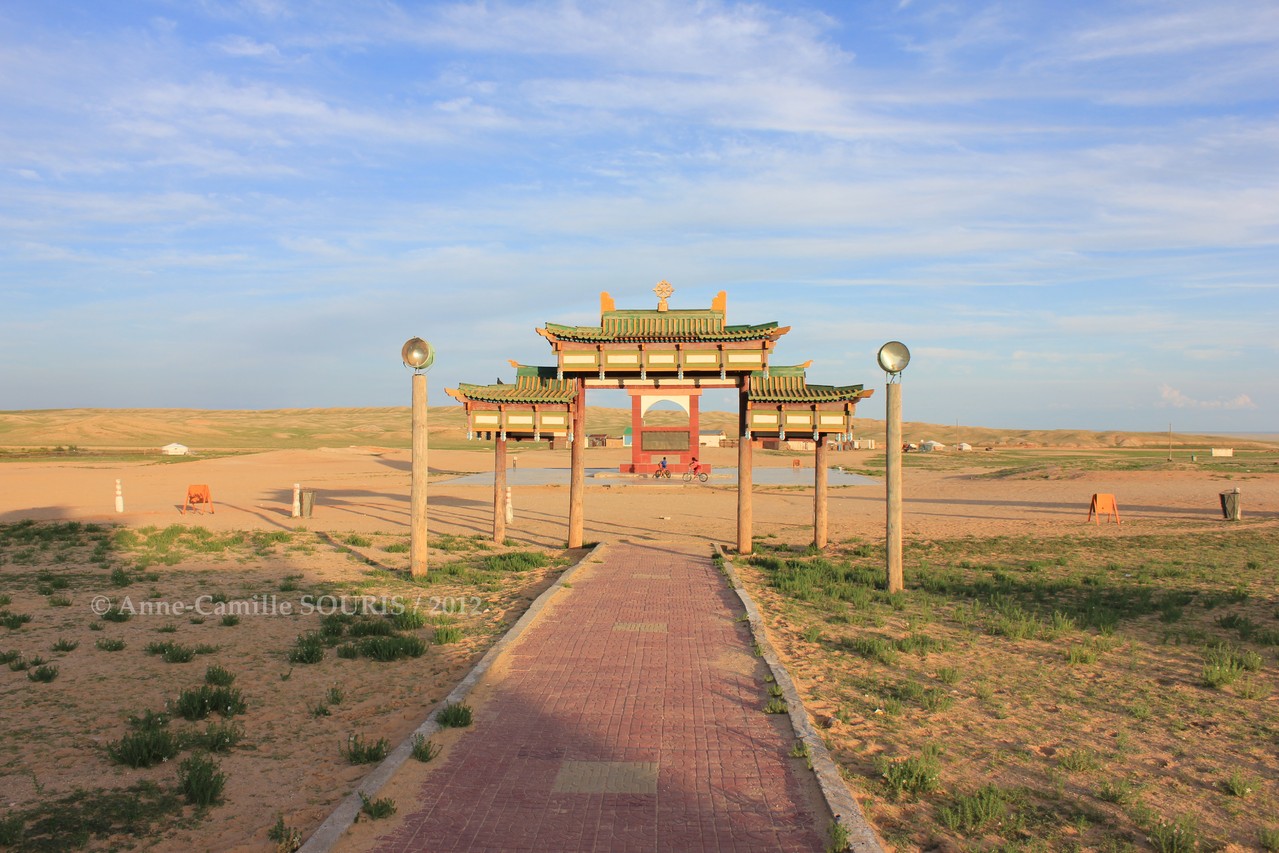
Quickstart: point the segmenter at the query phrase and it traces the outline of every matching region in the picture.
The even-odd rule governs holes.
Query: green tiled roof
[[[553,380],[557,378],[558,372],[558,368],[554,366],[534,366],[524,365],[511,361],[512,366],[516,367],[516,373],[517,377],[533,377]]]
[[[496,403],[527,404],[569,404],[576,398],[577,384],[575,380],[563,380],[549,379],[538,376],[520,375],[513,384],[503,383],[488,385],[480,385],[460,384],[457,390],[459,395],[473,400]]]
[[[748,397],[749,401],[766,402],[789,402],[808,403],[854,401],[868,395],[863,390],[863,385],[838,386],[824,385],[809,385],[802,374],[777,375],[770,369],[770,375],[766,378],[761,371],[754,372],[749,379]]]
[[[770,365],[768,371],[760,370],[752,371],[752,377],[765,377],[766,374],[773,377],[792,376],[798,376],[802,378],[806,375],[806,368],[812,364],[811,361],[804,364],[790,366]]]
[[[669,341],[726,341],[771,339],[785,332],[776,322],[756,325],[725,325],[723,312],[708,310],[686,310],[662,312],[647,310],[605,312],[600,326],[572,326],[550,323],[545,323],[545,333],[556,338],[584,342]]]

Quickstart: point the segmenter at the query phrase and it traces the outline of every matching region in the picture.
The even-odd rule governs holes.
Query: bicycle
[[[683,480],[686,484],[692,482],[695,476],[700,482],[704,483],[708,481],[708,475],[704,472],[688,470],[683,475]]]
[[[653,474],[653,478],[658,479],[670,479],[671,475],[669,468],[664,469],[658,468]]]

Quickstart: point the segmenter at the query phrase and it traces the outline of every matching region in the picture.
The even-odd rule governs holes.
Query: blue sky
[[[706,307],[717,290],[729,292],[729,322],[779,321],[792,327],[776,353],[779,364],[813,359],[812,382],[883,384],[873,356],[881,342],[899,338],[913,349],[904,398],[907,419],[1007,427],[1279,431],[1279,4],[1271,2],[694,2],[290,2],[286,0],[134,0],[128,3],[46,1],[0,4],[0,410],[75,406],[249,408],[405,405],[410,384],[397,356],[404,339],[421,334],[437,346],[431,402],[444,404],[443,386],[511,377],[506,358],[546,364],[550,348],[532,330],[545,321],[597,323],[599,290],[610,290],[621,307],[653,307],[659,279],[675,285],[674,307]],[[882,417],[882,391],[858,412]]]

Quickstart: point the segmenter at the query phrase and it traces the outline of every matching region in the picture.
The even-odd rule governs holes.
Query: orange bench
[[[1088,520],[1095,520],[1098,525],[1103,514],[1108,515],[1108,522],[1113,519],[1114,523],[1121,523],[1116,500],[1114,494],[1098,493],[1092,496],[1089,512]]]
[[[203,484],[188,486],[186,497],[182,510],[184,516],[188,508],[203,512],[203,506],[207,506],[210,514],[214,514],[210,486]]]

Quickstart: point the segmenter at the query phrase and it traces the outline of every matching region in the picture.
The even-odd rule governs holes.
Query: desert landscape
[[[0,754],[0,843],[15,849],[293,850],[361,780],[378,748],[401,742],[554,577],[581,554],[566,551],[568,451],[514,447],[517,470],[545,473],[513,488],[514,517],[503,543],[491,543],[492,485],[457,482],[492,470],[492,443],[466,440],[460,408],[431,410],[430,577],[407,577],[409,434],[406,409],[239,412],[73,410],[0,413],[0,655],[0,705],[10,733]],[[1279,444],[1204,436],[1004,430],[906,423],[906,440],[969,441],[976,451],[906,454],[904,486],[907,592],[883,591],[883,486],[832,487],[829,549],[812,550],[812,454],[757,450],[755,467],[802,471],[795,485],[755,485],[755,555],[735,559],[849,786],[891,849],[1279,849],[1279,698],[1274,688],[1279,669]],[[708,448],[703,457],[717,472],[707,484],[626,480],[613,474],[630,450],[590,448],[587,459],[586,540],[731,544],[735,539],[735,450]],[[877,479],[884,473],[882,451],[836,451],[830,464]],[[224,784],[206,806],[190,804],[173,785],[222,773]],[[1116,495],[1122,524],[1087,522],[1089,498],[1098,492]],[[213,512],[180,512],[189,484],[209,485]],[[589,432],[620,431],[628,412],[591,410]],[[316,492],[312,517],[291,518],[293,484]],[[1224,522],[1218,494],[1239,488],[1244,520]],[[192,447],[192,456],[162,457],[157,448],[174,440]],[[704,412],[703,428],[730,426],[734,415]],[[861,436],[882,436],[882,423],[858,420]],[[1212,446],[1233,446],[1234,457],[1210,457]]]

